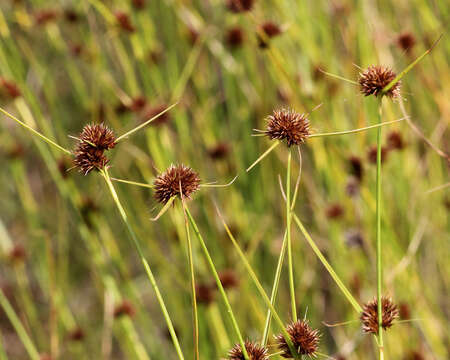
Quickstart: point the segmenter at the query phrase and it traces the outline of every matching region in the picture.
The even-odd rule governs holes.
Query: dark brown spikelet
[[[102,123],[100,124],[94,124],[86,125],[78,137],[79,141],[74,152],[75,156],[74,163],[77,168],[86,175],[94,169],[101,170],[108,164],[109,160],[105,155],[104,152],[113,148],[114,148],[116,139],[112,130]]]
[[[217,144],[209,149],[208,150],[208,154],[212,160],[220,160],[226,158],[230,151],[230,147],[228,143],[222,142]]]
[[[351,174],[359,181],[361,182],[363,178],[364,174],[364,167],[361,158],[356,156],[351,156],[349,160],[349,165]]]
[[[3,78],[0,78],[0,97],[6,97],[13,100],[14,99],[20,96],[21,96],[21,92],[18,87],[14,82],[7,80]]]
[[[227,0],[226,4],[229,10],[235,13],[243,12],[251,10],[254,4],[254,0]]]
[[[225,41],[228,46],[232,48],[236,48],[241,47],[244,41],[244,34],[242,30],[239,26],[237,26],[230,28],[226,33],[225,37]]]
[[[406,53],[410,53],[416,43],[416,39],[414,35],[409,32],[405,32],[400,34],[397,38],[396,42],[399,48],[406,52]]]
[[[393,131],[388,134],[387,142],[387,146],[389,150],[400,150],[404,149],[405,145],[402,135],[397,131]]]
[[[371,65],[364,71],[360,75],[359,79],[360,91],[366,96],[372,95],[377,96],[381,95],[383,88],[387,86],[397,75],[390,69],[386,67],[377,65]],[[397,98],[400,94],[400,89],[401,83],[399,80],[385,95],[391,98]]]
[[[222,285],[224,289],[236,288],[239,284],[239,281],[236,274],[234,270],[230,269],[225,269],[219,273],[219,278]]]
[[[115,307],[114,312],[113,314],[115,318],[126,316],[132,317],[135,315],[136,311],[134,307],[131,303],[131,302],[127,300],[123,300],[122,302]]]
[[[287,326],[286,330],[288,333],[295,349],[296,349],[299,355],[303,355],[314,356],[318,348],[319,340],[320,336],[319,331],[311,328],[306,320],[299,320]],[[294,354],[292,354],[286,341],[286,340],[282,334],[275,336],[275,340],[279,348],[282,352],[281,356],[285,358],[294,358]]]
[[[154,195],[156,200],[165,205],[173,196],[180,196],[180,183],[183,197],[190,199],[191,195],[197,191],[200,185],[200,179],[194,170],[181,164],[182,165],[171,165],[165,172],[161,174],[155,179],[154,184],[155,193]]]
[[[330,219],[338,219],[342,217],[344,213],[344,208],[339,203],[335,203],[328,206],[328,208],[326,210],[326,216]]]
[[[367,333],[371,333],[378,334],[378,308],[377,310],[378,302],[376,298],[363,306],[363,311],[360,317],[362,324],[363,331]],[[384,330],[391,327],[393,323],[399,316],[399,311],[397,305],[394,304],[391,298],[382,297],[382,326]]]
[[[134,26],[131,22],[130,18],[128,14],[122,11],[118,11],[114,13],[118,26],[123,30],[131,33],[135,31],[135,27]]]
[[[199,304],[209,305],[210,304],[214,301],[215,297],[215,287],[210,285],[211,284],[203,283],[199,283],[201,284],[196,284],[196,299]]]
[[[267,48],[268,46],[268,40],[281,34],[281,30],[280,26],[273,22],[268,21],[261,25],[261,32],[265,35],[258,34],[258,43],[260,48]]]
[[[245,348],[249,357],[249,360],[268,360],[269,358],[268,353],[268,349],[264,346],[249,341],[245,341]],[[228,360],[244,360],[245,358],[240,344],[237,344],[229,351],[228,356]]]
[[[300,114],[290,109],[275,110],[274,113],[268,117],[268,122],[265,134],[271,139],[286,140],[288,147],[304,143],[310,134],[309,128],[310,124],[305,114]]]
[[[378,146],[374,145],[370,147],[367,154],[368,159],[370,163],[375,164],[377,163],[377,147]],[[381,149],[381,163],[383,163],[386,161],[388,154],[389,149],[387,147],[383,146]]]

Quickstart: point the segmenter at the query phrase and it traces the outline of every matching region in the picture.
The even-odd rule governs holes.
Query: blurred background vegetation
[[[402,321],[386,333],[386,359],[449,359],[448,323],[450,196],[447,187],[436,188],[448,183],[450,63],[450,42],[447,35],[450,13],[449,3],[441,0],[293,1],[256,1],[251,12],[230,12],[225,0],[77,0],[2,0],[0,4],[0,106],[68,149],[85,124],[104,122],[120,135],[178,100],[178,106],[112,151],[110,173],[115,177],[147,183],[174,162],[194,167],[204,182],[226,183],[239,173],[236,183],[225,189],[201,189],[189,204],[218,269],[229,281],[227,292],[245,338],[260,340],[267,308],[249,278],[217,216],[216,202],[269,294],[285,229],[285,207],[277,176],[286,172],[287,148],[281,145],[248,174],[244,171],[270,144],[266,138],[251,137],[254,128],[264,129],[266,116],[278,107],[289,106],[308,115],[315,132],[346,130],[376,124],[376,100],[363,97],[354,85],[323,75],[321,69],[356,81],[360,67],[381,63],[400,71],[444,33],[444,37],[431,54],[403,79],[401,101],[384,101],[384,122],[410,115],[410,120],[383,127],[383,194],[382,219],[384,290],[400,307]],[[0,129],[0,287],[31,340],[27,350],[2,308],[0,312],[0,359],[176,359],[176,355],[154,295],[102,179],[94,172],[86,176],[72,169],[71,159],[62,155],[1,114]],[[375,249],[375,130],[345,136],[313,139],[301,147],[303,160],[301,185],[295,212],[361,305],[376,296]],[[156,222],[149,221],[160,209],[149,189],[115,184],[157,278],[187,359],[193,359],[192,318],[183,211],[178,203]],[[376,359],[374,338],[362,333],[357,314],[338,289],[295,226],[292,230],[296,290],[299,318],[306,313],[312,326],[322,332],[320,352],[339,359]],[[197,242],[193,240],[198,290],[201,359],[223,359],[237,339]],[[282,275],[276,308],[285,322],[291,321],[286,267]],[[350,321],[347,325],[331,327],[324,325]],[[271,335],[280,331],[274,322]],[[295,160],[293,174],[300,170]]]

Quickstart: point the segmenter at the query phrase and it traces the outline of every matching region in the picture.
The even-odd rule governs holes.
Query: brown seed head
[[[314,356],[318,348],[319,338],[320,338],[319,331],[312,329],[309,325],[307,321],[303,320],[299,320],[287,326],[286,330],[288,333],[295,349],[296,349],[299,355],[303,355]],[[295,358],[291,352],[284,336],[281,334],[275,337],[276,342],[279,348],[283,352],[280,356],[287,358]]]
[[[387,142],[387,146],[389,150],[400,150],[404,149],[405,145],[402,135],[397,131],[393,131],[388,134]]]
[[[363,164],[361,158],[360,158],[356,156],[351,156],[349,160],[349,165],[351,174],[359,181],[362,181],[364,174],[364,169]]]
[[[227,0],[226,4],[229,10],[235,13],[243,12],[251,10],[254,4],[254,0]]]
[[[225,269],[219,273],[219,278],[224,289],[233,288],[237,287],[239,285],[239,281],[236,274],[234,270],[230,269]]]
[[[147,103],[145,96],[140,95],[133,98],[130,107],[130,109],[135,112],[139,112],[139,111],[143,110]]]
[[[1,78],[0,79],[0,97],[6,97],[13,100],[14,99],[20,96],[21,96],[21,92],[18,87],[14,82],[6,80],[7,79]]]
[[[310,125],[308,120],[305,114],[300,114],[290,109],[275,110],[274,113],[268,117],[268,124],[265,133],[270,139],[284,140],[285,138],[289,147],[293,145],[299,145],[305,142],[310,133],[309,129]]]
[[[9,253],[9,256],[10,260],[16,263],[18,263],[24,261],[26,257],[26,252],[25,247],[21,244],[15,244],[11,249]]]
[[[377,163],[377,147],[378,146],[374,145],[370,147],[367,154],[368,159],[370,163],[375,164]],[[381,163],[383,163],[386,161],[388,154],[389,149],[387,147],[383,146],[381,149]]]
[[[77,327],[71,331],[68,335],[68,339],[75,342],[81,341],[84,339],[85,335],[84,330],[79,327]]]
[[[258,34],[258,43],[261,48],[267,48],[268,44],[267,40],[277,36],[281,34],[281,30],[280,26],[273,22],[268,21],[261,25],[261,30],[262,32],[265,36]]]
[[[378,334],[378,302],[376,298],[363,306],[363,311],[360,317],[363,326],[363,331],[367,333],[371,333]],[[399,311],[397,305],[394,304],[391,298],[382,297],[382,326],[384,330],[391,327],[393,323],[399,316]]]
[[[228,155],[230,151],[230,147],[227,143],[223,142],[217,144],[213,147],[209,149],[208,150],[208,155],[214,160],[219,160],[223,159]]]
[[[210,304],[214,301],[215,297],[215,287],[205,283],[198,283],[200,284],[196,284],[196,299],[199,304],[209,305]]]
[[[408,32],[404,32],[397,37],[397,41],[396,41],[399,48],[408,53],[409,53],[413,50],[412,49],[416,43],[416,39],[414,35],[413,34]]]
[[[114,148],[116,139],[112,130],[102,123],[103,124],[94,124],[86,125],[79,136],[79,141],[75,150],[75,158],[74,163],[86,176],[91,170],[95,169],[99,170],[104,168],[108,164],[109,160],[104,154],[104,152],[113,148]]]
[[[131,302],[127,300],[123,300],[122,302],[115,307],[113,315],[116,318],[123,316],[127,316],[132,317],[134,316],[136,311],[134,307],[131,303]]]
[[[130,18],[128,14],[122,11],[118,11],[114,13],[116,20],[120,28],[130,33],[135,31],[135,27],[134,26],[131,22]]]
[[[141,121],[143,122],[148,120],[152,118],[167,109],[167,105],[163,104],[162,104],[151,107],[146,107],[142,112]],[[160,116],[150,123],[151,126],[159,126],[164,124],[170,121],[170,115],[168,111]]]
[[[58,13],[56,10],[52,9],[41,9],[34,14],[34,20],[36,25],[42,26],[47,24],[53,21],[58,17]]]
[[[359,83],[360,87],[360,91],[366,96],[372,95],[377,96],[381,95],[383,88],[387,86],[397,75],[390,69],[386,67],[377,65],[371,65],[364,71],[360,74]],[[399,80],[385,95],[391,98],[397,98],[400,94],[400,88],[401,84]]]
[[[234,48],[240,47],[243,43],[244,39],[244,34],[242,30],[239,26],[236,26],[229,29],[228,30],[225,36],[225,41],[226,43],[229,47]]]
[[[64,16],[65,20],[71,23],[75,23],[78,22],[80,17],[76,10],[75,10],[71,8],[68,8],[64,10]]]
[[[154,195],[156,200],[164,205],[174,196],[180,196],[180,183],[181,185],[181,190],[184,197],[189,199],[193,193],[195,193],[198,189],[201,181],[196,172],[190,168],[182,165],[171,165],[165,172],[161,174],[155,179],[154,184],[155,193]]]
[[[341,204],[337,203],[333,203],[335,204],[331,204],[326,210],[326,214],[329,219],[337,219],[341,218],[344,213],[344,209]]]
[[[249,357],[249,360],[268,360],[269,358],[268,353],[268,349],[264,346],[249,341],[245,341],[245,348]],[[228,353],[228,360],[244,360],[245,358],[240,344],[236,344]]]
[[[144,0],[132,0],[132,4],[135,9],[140,10],[144,9],[146,5],[146,1]]]

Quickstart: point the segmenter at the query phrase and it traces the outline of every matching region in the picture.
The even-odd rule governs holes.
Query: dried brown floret
[[[200,179],[194,170],[181,164],[182,165],[172,165],[163,173],[154,180],[155,198],[159,203],[166,204],[173,196],[180,196],[180,183],[183,197],[190,198],[198,189],[200,185]]]
[[[269,359],[267,347],[249,341],[245,341],[245,348],[249,357],[249,360],[267,360]],[[244,360],[245,358],[242,350],[242,346],[240,344],[236,344],[229,352],[228,357],[229,360]]]
[[[319,340],[320,336],[319,331],[311,328],[306,320],[299,320],[287,326],[286,330],[289,335],[292,342],[293,346],[297,351],[299,355],[303,355],[314,356],[318,348]],[[286,341],[286,340],[282,334],[275,336],[276,342],[279,348],[282,352],[281,356],[287,358],[294,358],[294,354],[292,354]]]
[[[378,334],[378,303],[377,299],[375,299],[364,305],[362,315],[361,313],[360,319],[362,323],[363,331],[367,333],[371,333]],[[397,319],[399,315],[399,311],[397,305],[394,304],[391,298],[382,297],[382,328],[385,330],[393,325],[393,322]]]
[[[268,124],[265,133],[270,139],[286,140],[288,146],[297,145],[304,143],[310,134],[309,128],[310,126],[309,122],[305,114],[300,114],[290,109],[275,110],[274,113],[268,117]]]
[[[377,96],[382,95],[382,91],[397,75],[390,69],[386,67],[377,65],[371,65],[364,71],[360,74],[359,83],[360,87],[360,91],[366,96],[372,95]],[[400,81],[393,86],[389,89],[385,95],[391,98],[397,98],[400,94],[400,86],[401,84]]]
[[[75,166],[79,168],[85,175],[94,169],[101,170],[109,163],[109,159],[105,156],[104,152],[113,148],[116,143],[116,139],[112,130],[102,123],[103,124],[94,124],[86,125],[79,136],[79,141],[75,150],[75,161],[74,159]]]

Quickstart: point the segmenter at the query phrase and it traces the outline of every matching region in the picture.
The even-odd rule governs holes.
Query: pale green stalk
[[[293,267],[292,251],[291,234],[291,209],[290,188],[291,166],[291,161],[292,155],[290,149],[288,151],[288,156],[286,186],[286,225],[287,243],[288,259],[289,279],[289,283],[291,306],[292,318],[294,322],[297,321],[297,314],[295,296],[294,278]]]
[[[169,314],[153,274],[151,270],[150,266],[145,258],[138,239],[128,220],[127,215],[120,201],[106,168],[101,171],[101,173],[107,184],[113,199],[125,224],[142,263],[143,263],[146,273],[155,292],[156,296],[164,317],[175,348],[179,359],[184,360],[184,357],[176,334]]]
[[[199,241],[212,274],[215,280],[226,307],[231,320],[235,331],[242,349],[245,360],[249,360],[249,356],[245,347],[245,343],[241,333],[237,322],[232,309],[225,291],[221,283],[220,279],[213,261],[207,248],[204,240],[193,217],[192,216],[187,206],[185,206],[185,210],[189,220]]]

